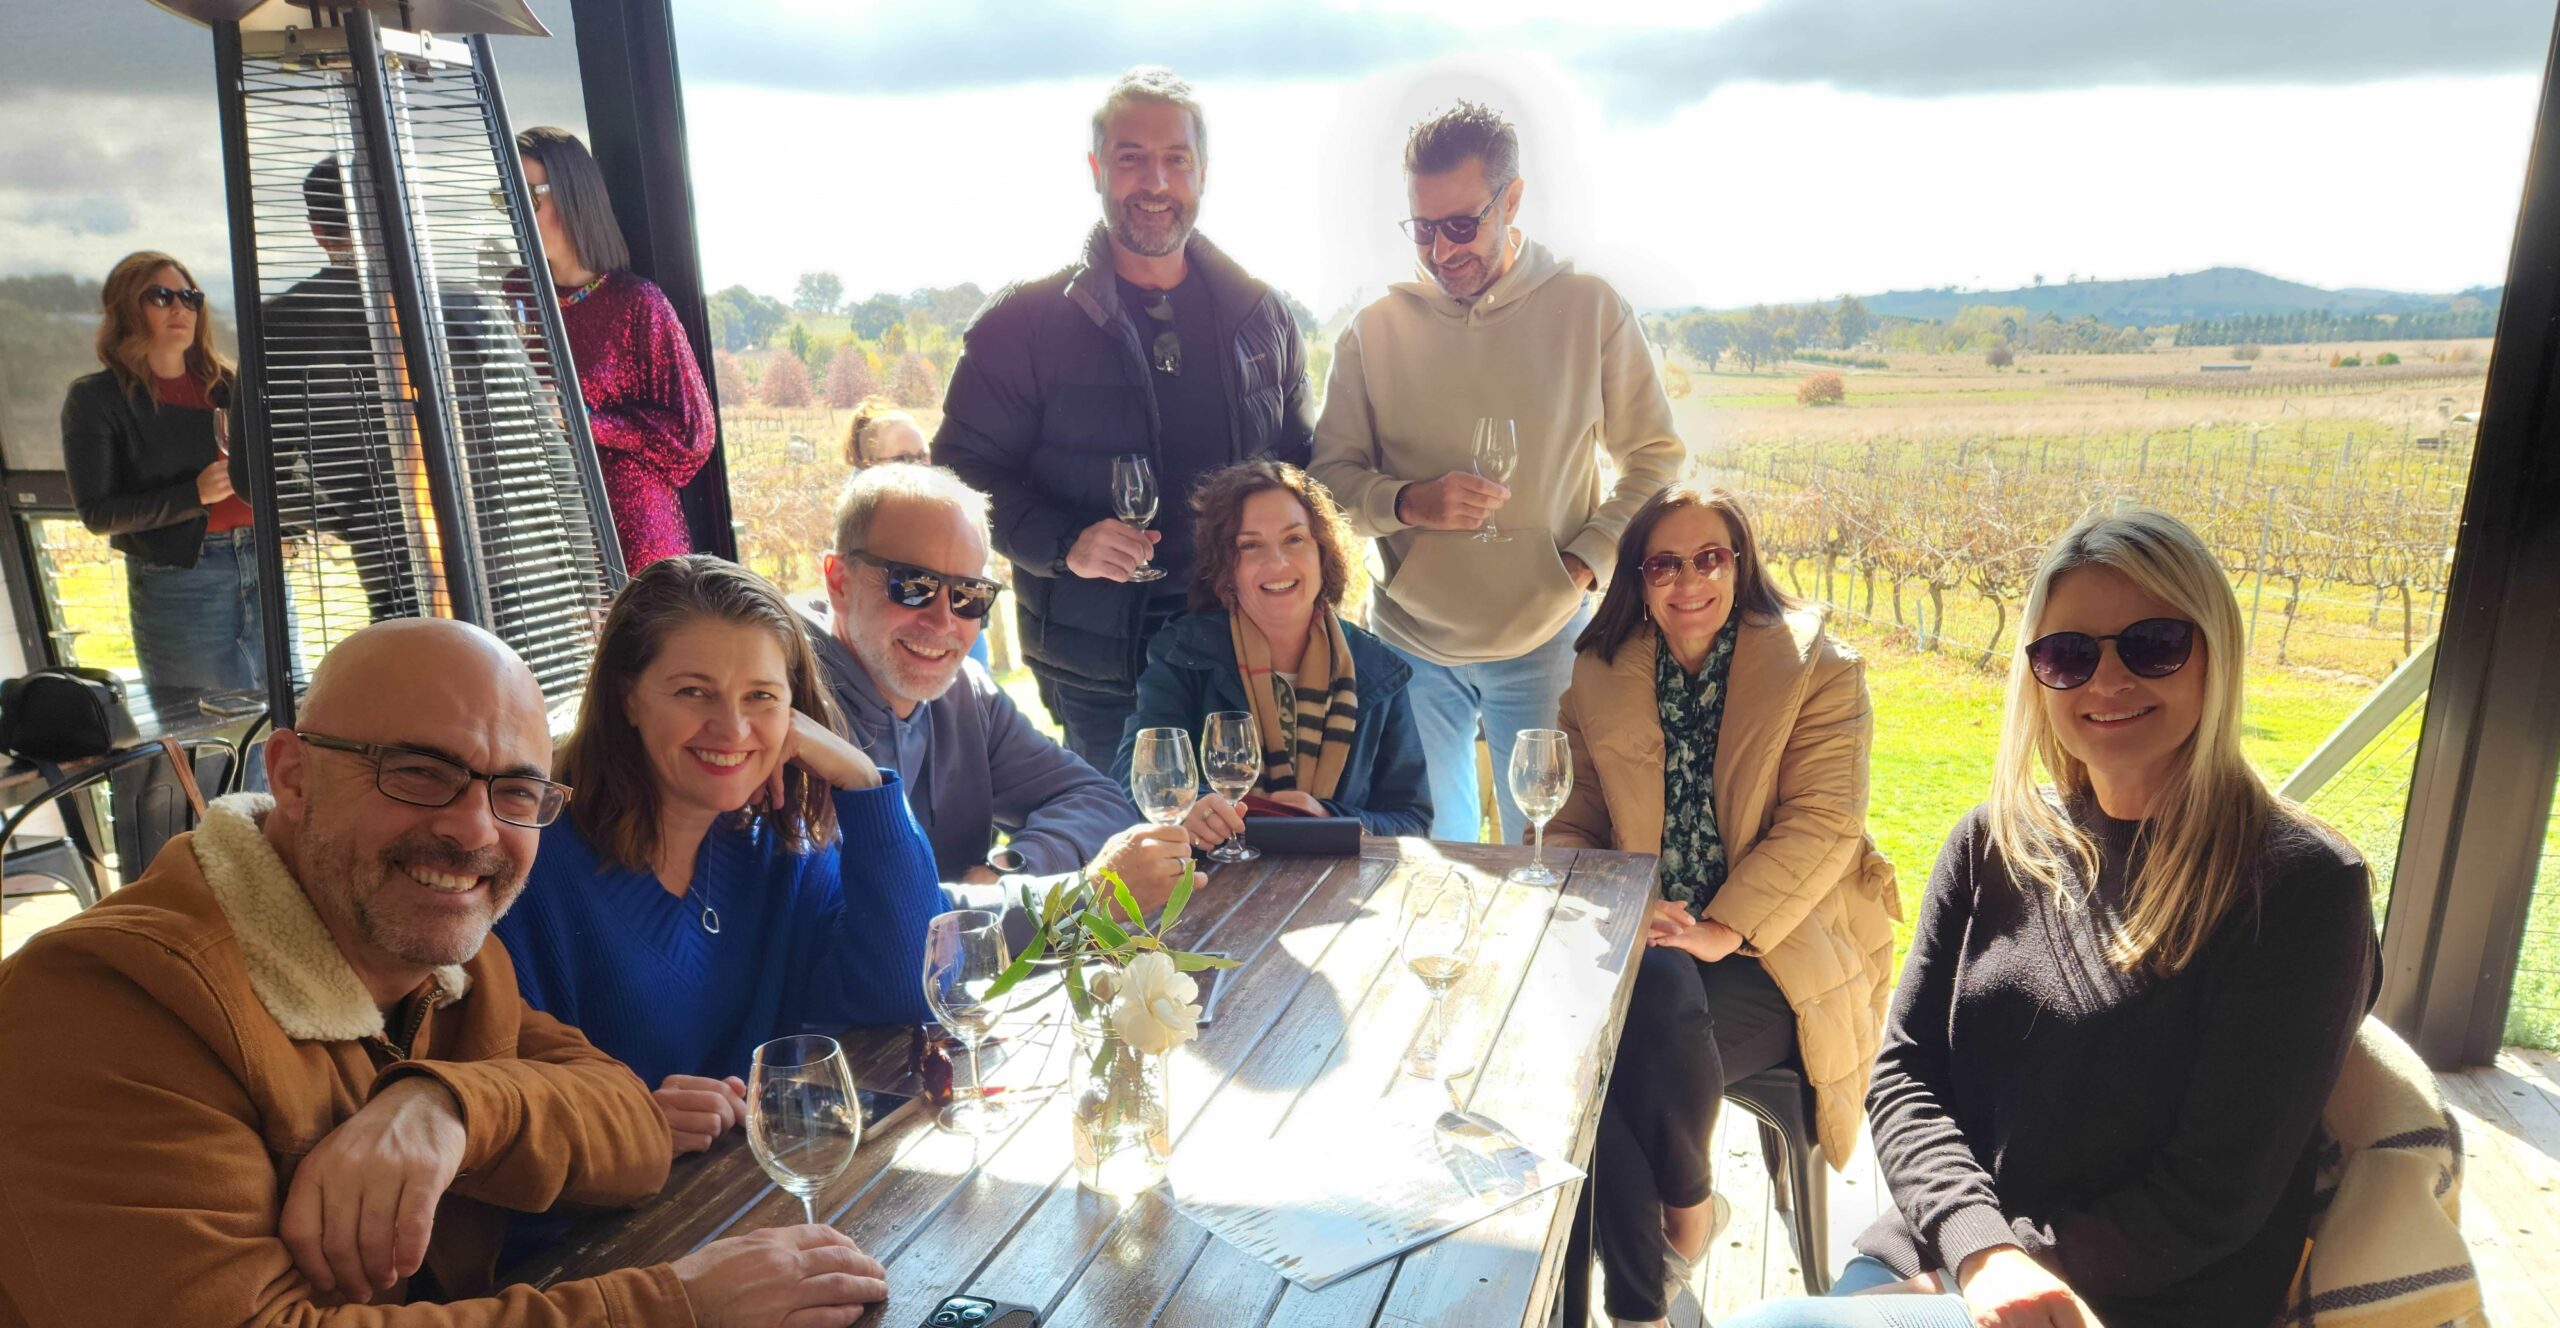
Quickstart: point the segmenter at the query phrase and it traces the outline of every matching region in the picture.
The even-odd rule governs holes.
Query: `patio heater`
[[[280,662],[313,658],[372,620],[424,614],[484,625],[525,657],[558,718],[577,702],[607,602],[626,576],[487,35],[549,35],[519,0],[152,0],[213,30],[240,341],[246,459],[260,531],[264,603],[271,716],[289,727],[306,670]]]

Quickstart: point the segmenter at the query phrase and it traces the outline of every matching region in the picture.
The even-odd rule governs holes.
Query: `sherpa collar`
[[[212,801],[191,840],[203,879],[226,916],[241,949],[251,987],[288,1037],[309,1041],[347,1041],[387,1035],[382,1015],[295,878],[262,832],[261,823],[275,805],[269,795],[240,793]],[[461,999],[470,980],[460,965],[447,965],[433,971],[445,1002]]]

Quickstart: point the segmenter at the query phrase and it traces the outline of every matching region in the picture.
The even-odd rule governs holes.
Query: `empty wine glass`
[[[1475,473],[1498,483],[1507,483],[1517,460],[1518,448],[1515,422],[1511,418],[1479,418],[1474,425],[1472,455]],[[1499,531],[1494,518],[1489,515],[1473,537],[1478,542],[1507,542],[1511,537]]]
[[[1240,804],[1258,782],[1264,765],[1258,726],[1252,714],[1245,711],[1223,711],[1207,714],[1201,741],[1201,767],[1209,787],[1232,802]],[[1207,857],[1216,864],[1234,864],[1256,860],[1261,854],[1246,844],[1244,831],[1239,831],[1208,852]]]
[[[813,1196],[847,1170],[861,1139],[862,1123],[856,1084],[838,1042],[824,1035],[793,1035],[767,1042],[755,1049],[748,1083],[747,1134],[753,1155],[774,1184],[801,1200],[805,1220],[814,1224]]]
[[[1482,908],[1470,874],[1462,867],[1435,874],[1417,874],[1408,884],[1399,916],[1399,954],[1408,968],[1425,984],[1433,1000],[1432,1021],[1406,1059],[1406,1072],[1417,1077],[1446,1081],[1474,1068],[1451,1060],[1446,1044],[1445,994],[1472,966]]]
[[[1003,1011],[1002,998],[989,999],[988,989],[1012,962],[998,915],[986,910],[956,910],[937,915],[928,924],[923,971],[923,989],[929,1006],[942,1025],[963,1041],[968,1050],[974,1099],[963,1102],[957,1096],[938,1116],[942,1128],[966,1134],[986,1134],[999,1126],[1005,1118],[1004,1108],[988,1098],[980,1071],[980,1047]]]
[[[1150,822],[1165,826],[1179,825],[1196,799],[1200,785],[1188,732],[1168,727],[1142,729],[1134,737],[1130,781],[1134,803]]]
[[[1150,459],[1144,454],[1131,453],[1116,456],[1113,461],[1113,497],[1116,517],[1138,531],[1144,532],[1156,517],[1160,502],[1157,480]],[[1167,573],[1143,558],[1128,578],[1133,584],[1161,580]]]
[[[1507,878],[1516,883],[1535,885],[1555,885],[1562,879],[1543,863],[1543,825],[1561,810],[1573,787],[1573,770],[1569,740],[1562,731],[1551,729],[1524,729],[1517,732],[1508,767],[1508,784],[1514,802],[1534,826],[1533,864],[1513,870]]]

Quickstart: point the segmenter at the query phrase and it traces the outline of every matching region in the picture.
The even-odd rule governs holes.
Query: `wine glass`
[[[1207,714],[1201,741],[1201,766],[1210,788],[1238,805],[1260,779],[1263,762],[1258,726],[1253,715],[1245,711],[1223,711]],[[1246,844],[1244,832],[1239,831],[1208,852],[1209,861],[1223,865],[1250,862],[1261,854]]]
[[[1534,826],[1533,864],[1511,871],[1508,880],[1529,885],[1555,885],[1562,879],[1543,863],[1543,832],[1545,823],[1560,811],[1573,787],[1573,771],[1569,740],[1562,731],[1551,729],[1526,729],[1518,731],[1508,767],[1508,783],[1514,802]]]
[[[1472,452],[1475,474],[1498,483],[1507,483],[1517,460],[1518,448],[1515,422],[1511,419],[1486,417],[1475,421]],[[1499,531],[1493,517],[1489,515],[1473,537],[1478,542],[1507,542],[1511,537]]]
[[[980,1048],[1002,1011],[1002,999],[988,999],[988,989],[1012,962],[998,915],[986,910],[956,910],[935,915],[927,927],[922,986],[929,1006],[940,1023],[963,1041],[969,1052],[971,1081],[977,1092],[973,1100],[964,1102],[957,1097],[938,1116],[942,1128],[965,1134],[986,1134],[999,1127],[1006,1115],[1003,1106],[988,1100],[980,1073]]]
[[[754,1157],[775,1184],[801,1201],[806,1221],[814,1223],[813,1196],[847,1170],[861,1139],[862,1123],[856,1084],[838,1042],[822,1035],[793,1035],[766,1042],[754,1051],[748,1086],[747,1135]]]
[[[1180,824],[1198,795],[1199,781],[1188,733],[1176,727],[1142,729],[1134,737],[1130,782],[1134,802],[1151,823],[1166,826]]]
[[[1473,1065],[1452,1063],[1447,1054],[1445,1004],[1447,990],[1464,976],[1472,964],[1482,908],[1471,878],[1464,868],[1454,867],[1433,877],[1418,876],[1409,882],[1400,911],[1399,952],[1405,964],[1428,987],[1433,1001],[1432,1022],[1406,1059],[1407,1074],[1443,1081],[1468,1072]]]
[[[1150,459],[1144,454],[1131,453],[1116,456],[1113,461],[1113,498],[1116,517],[1140,532],[1145,531],[1156,517],[1159,506],[1159,489]],[[1142,560],[1127,579],[1134,584],[1161,580],[1167,574],[1149,560]]]

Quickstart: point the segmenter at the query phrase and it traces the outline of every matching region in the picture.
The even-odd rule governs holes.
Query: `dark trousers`
[[[1644,1321],[1664,1317],[1666,1239],[1662,1227],[1663,1209],[1702,1204],[1710,1194],[1712,1132],[1726,1085],[1795,1057],[1795,1022],[1786,1000],[1758,961],[1738,954],[1709,965],[1673,948],[1645,950],[1604,1104],[1594,1152],[1595,1243],[1606,1277],[1604,1300],[1608,1315]]]
[[[1112,771],[1126,722],[1136,709],[1135,693],[1095,690],[1068,676],[1034,665],[1032,671],[1040,698],[1052,718],[1064,729],[1064,746],[1106,776]]]

